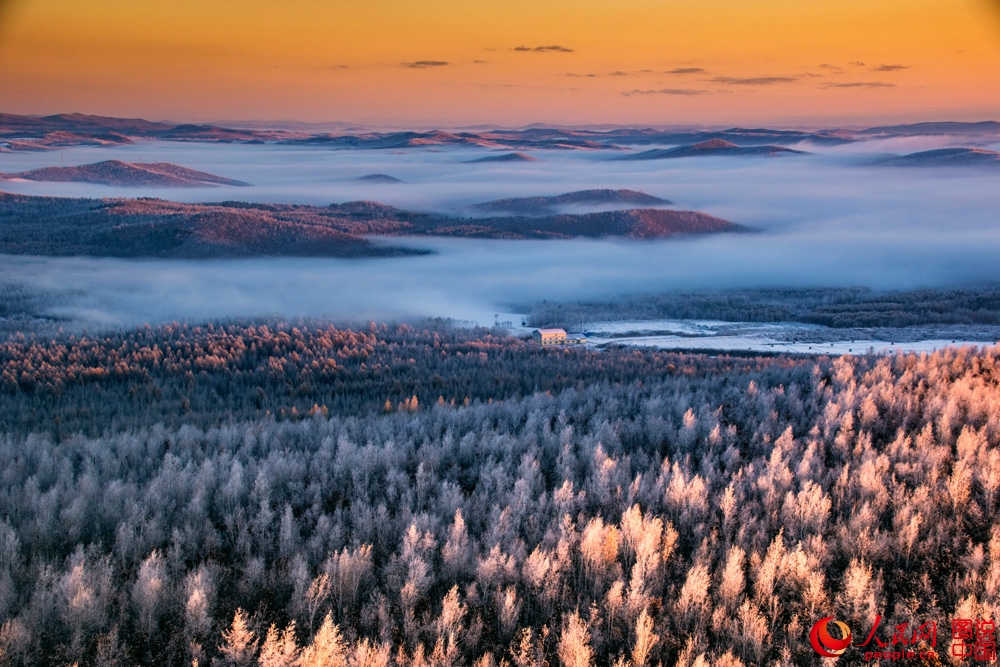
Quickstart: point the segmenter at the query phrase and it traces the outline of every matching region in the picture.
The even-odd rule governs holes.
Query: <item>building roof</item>
[[[546,335],[546,334],[551,335],[566,335],[566,331],[561,328],[543,328],[537,330],[539,334]]]

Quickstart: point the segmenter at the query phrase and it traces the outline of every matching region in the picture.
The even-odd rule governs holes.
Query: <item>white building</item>
[[[552,345],[565,344],[567,339],[567,335],[565,330],[560,328],[548,328],[546,329],[536,329],[532,334],[533,339],[543,345]]]

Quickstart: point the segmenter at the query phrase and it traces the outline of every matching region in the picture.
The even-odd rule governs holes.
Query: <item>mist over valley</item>
[[[391,255],[387,257],[343,260],[330,257],[211,259],[221,250],[198,250],[199,260],[5,257],[0,280],[61,294],[51,313],[82,323],[122,326],[211,317],[314,317],[374,319],[434,316],[489,323],[492,313],[543,300],[572,301],[699,288],[834,287],[860,286],[883,290],[964,286],[996,282],[1000,242],[995,231],[1000,192],[989,169],[895,168],[871,162],[871,156],[900,155],[968,142],[966,135],[872,135],[861,140],[817,143],[814,136],[798,136],[784,147],[809,151],[775,160],[753,155],[729,155],[688,160],[609,160],[606,151],[533,150],[531,162],[470,162],[497,154],[490,147],[443,145],[377,150],[309,145],[143,141],[109,147],[77,146],[46,152],[11,152],[0,156],[5,173],[29,172],[53,165],[87,165],[113,159],[131,163],[171,163],[199,173],[220,174],[250,186],[213,183],[213,188],[137,184],[121,185],[25,180],[4,182],[5,191],[37,196],[104,198],[154,197],[189,203],[234,201],[318,206],[365,200],[427,215],[466,221],[441,227],[448,235],[481,235],[475,219],[491,217],[495,237],[542,224],[494,216],[507,215],[567,217],[564,234],[575,235],[595,212],[635,209],[691,210],[755,230],[751,233],[636,241],[608,238],[554,240],[450,239],[406,236],[411,222],[369,224],[322,233],[349,234],[351,248],[334,254]],[[87,255],[161,254],[163,250],[122,250],[112,234],[79,246]],[[287,246],[270,244],[237,251],[238,255],[285,253]],[[143,209],[162,209],[172,221],[183,208],[149,202]],[[298,242],[297,255],[315,254],[322,246]],[[395,230],[392,237],[369,236],[377,228]],[[617,234],[609,227],[598,227],[586,235]],[[781,134],[769,133],[758,141],[772,141]],[[718,139],[709,146],[730,146]],[[636,155],[650,147],[637,144]]]

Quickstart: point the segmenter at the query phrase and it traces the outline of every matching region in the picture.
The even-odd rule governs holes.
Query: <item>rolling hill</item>
[[[465,161],[464,162],[469,164],[474,163],[505,162],[529,162],[536,161],[536,158],[526,154],[517,152],[490,155]]]
[[[560,207],[573,206],[597,206],[620,205],[626,208],[669,204],[672,202],[639,191],[624,189],[588,189],[558,195],[499,199],[474,205],[473,210],[485,212],[499,212],[522,215],[545,215],[555,213]]]
[[[747,231],[745,227],[697,212],[655,209],[643,209],[543,216],[510,216],[472,219],[405,211],[374,202],[351,202],[321,206],[227,202],[204,204],[177,203],[159,199],[78,199],[0,194],[0,253],[17,254],[200,258],[265,256],[379,256],[421,253],[421,250],[374,242],[366,237],[412,235],[510,239],[539,239],[613,236],[640,239],[666,238],[678,235]]]
[[[363,238],[362,234],[390,231],[402,227],[402,223],[352,222],[350,208],[334,208],[260,205],[229,202],[217,204],[185,204],[156,199],[77,199],[0,194],[0,252],[16,254],[202,258],[264,256],[369,256],[407,254],[413,251],[377,245]],[[365,219],[378,218],[377,212],[360,214]]]
[[[404,183],[404,181],[391,175],[379,173],[374,173],[372,174],[367,174],[360,177],[356,180],[363,182],[381,184],[395,184]]]
[[[424,232],[429,234],[471,237],[521,239],[534,238],[545,239],[586,237],[590,238],[617,237],[636,239],[660,239],[683,235],[752,231],[748,228],[699,212],[646,208],[576,214],[568,214],[541,216],[520,216],[466,220],[458,224],[450,225],[446,222]]]
[[[799,154],[805,154],[805,151],[797,150],[775,145],[742,146],[722,139],[711,139],[702,142],[665,149],[654,149],[615,158],[621,160],[651,160],[696,157],[735,156],[753,156],[772,157]]]
[[[230,179],[164,162],[156,163],[133,163],[116,160],[108,160],[95,163],[68,167],[47,167],[19,173],[0,174],[0,179],[19,179],[35,181],[74,182],[121,186],[142,186],[185,187],[222,185],[249,186],[246,182]]]
[[[879,160],[877,164],[885,166],[916,167],[1000,167],[1000,152],[977,148],[958,147],[960,148],[947,148],[922,151]]]

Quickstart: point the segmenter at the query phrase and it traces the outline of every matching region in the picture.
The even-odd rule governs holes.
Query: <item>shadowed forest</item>
[[[863,288],[810,288],[707,290],[622,297],[607,301],[543,302],[527,306],[530,324],[537,326],[550,326],[568,323],[581,324],[601,320],[630,320],[668,318],[721,320],[745,322],[803,322],[837,328],[866,327],[901,327],[926,324],[1000,324],[1000,289],[993,284],[972,288],[932,289],[879,291]]]
[[[412,410],[431,403],[463,404],[514,397],[594,383],[626,384],[671,375],[703,375],[800,362],[788,359],[690,356],[647,350],[542,349],[531,343],[484,329],[466,330],[441,326],[380,325],[373,323],[359,330],[339,329],[326,324],[253,324],[168,325],[94,337],[64,337],[46,341],[17,335],[0,344],[0,415],[9,430],[21,433],[44,430],[58,440],[77,431],[92,435],[153,424],[210,426],[271,415],[291,419],[314,414],[362,414],[399,409]]]
[[[0,536],[0,653],[8,664],[439,665],[813,665],[807,634],[818,617],[834,615],[860,633],[882,614],[881,641],[900,623],[938,622],[935,651],[949,661],[948,618],[993,617],[1000,601],[1000,533],[994,524],[1000,488],[1000,359],[997,348],[880,357],[740,359],[632,350],[545,350],[486,332],[376,326],[357,331],[277,324],[176,326],[92,339],[6,342],[2,348],[4,433]],[[100,411],[111,404],[122,418],[108,421]]]

